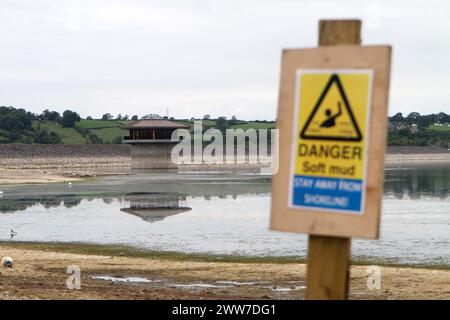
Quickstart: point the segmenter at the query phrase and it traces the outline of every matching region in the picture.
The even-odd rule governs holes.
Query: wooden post
[[[351,256],[351,238],[343,238],[311,235],[309,238],[307,268],[307,286],[306,299],[313,300],[343,300],[348,298],[348,292],[349,272]],[[361,20],[321,20],[319,23],[319,46],[325,46],[349,44],[360,45],[361,41],[360,31],[361,29]]]
[[[306,299],[311,300],[343,300],[347,299],[348,293],[349,269],[351,256],[351,238],[343,238],[320,236],[309,236],[307,271],[307,288]]]
[[[321,20],[319,23],[319,46],[346,45],[361,45],[361,20]]]

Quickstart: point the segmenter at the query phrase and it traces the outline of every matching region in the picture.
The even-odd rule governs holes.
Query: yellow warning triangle
[[[339,77],[337,74],[332,74],[324,89],[319,97],[300,134],[301,139],[341,141],[361,141],[362,137],[361,132],[355,119],[350,105]]]

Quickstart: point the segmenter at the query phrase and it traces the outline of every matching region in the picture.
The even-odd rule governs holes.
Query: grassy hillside
[[[92,129],[90,131],[99,137],[105,143],[109,143],[113,142],[115,138],[123,137],[128,135],[128,130],[126,130],[120,127],[110,127],[112,128]]]
[[[234,125],[233,125],[229,128],[235,129],[239,128],[240,129],[246,130],[251,128],[256,130],[263,129],[271,129],[275,128],[275,122],[248,122],[246,123],[241,123]]]
[[[242,129],[246,130],[252,128],[257,130],[262,129],[270,129],[275,128],[275,122],[265,122],[247,121],[249,122],[243,121],[238,122],[240,123],[234,124],[230,124],[229,127],[231,129]],[[202,120],[202,122],[203,126],[208,127],[215,127],[216,125],[216,121],[214,120]],[[184,120],[180,121],[176,121],[187,125],[189,125],[192,129],[193,125],[193,121],[187,120]]]
[[[89,142],[89,139],[83,136],[83,132],[89,132],[95,135],[103,141],[103,143],[112,143],[116,138],[126,136],[128,131],[124,128],[125,122],[101,120],[82,120],[76,124],[74,128],[63,128],[59,123],[48,121],[40,121],[36,120],[32,122],[35,129],[39,127],[48,131],[48,132],[55,131],[61,138],[63,144],[84,144]]]
[[[58,123],[50,121],[45,121],[33,120],[32,125],[34,129],[38,129],[56,132],[61,139],[62,144],[112,143],[118,143],[123,137],[128,135],[128,131],[126,127],[131,121],[103,120],[83,120],[76,123],[75,128],[64,128]],[[414,133],[409,132],[409,130],[398,130],[389,133],[389,138],[388,143],[393,146],[402,145],[441,145],[449,142],[450,128],[448,125],[437,126],[432,124],[425,130]],[[270,129],[275,128],[275,122],[241,121],[237,123],[229,122],[226,128],[246,130],[252,128],[257,130],[262,129]],[[216,120],[206,120],[202,122],[206,129],[213,127],[217,127]],[[0,143],[7,143],[8,131],[2,130],[5,132],[0,132]],[[193,129],[193,121],[186,119],[175,121],[188,125]]]
[[[112,143],[114,140],[127,135],[127,130],[124,128],[128,121],[100,120],[82,120],[76,124],[75,128],[88,129],[91,133],[95,135],[103,141],[103,143]]]
[[[125,126],[131,122],[129,121],[103,120],[82,120],[77,122],[74,128],[65,128],[55,122],[34,120],[32,126],[36,129],[46,130],[49,132],[54,131],[60,136],[63,144],[84,144],[89,143],[90,140],[87,135],[94,135],[100,139],[104,143],[111,143],[127,135],[129,133]],[[251,122],[244,122],[228,126],[229,128],[234,129],[240,128],[246,130],[250,128],[259,129],[270,129],[275,127],[275,122]],[[209,127],[213,127],[217,124],[215,120],[204,120],[202,125]],[[189,125],[192,129],[193,125],[193,122],[189,120],[181,120],[177,122]]]
[[[59,124],[55,122],[47,121],[42,121],[34,120],[32,126],[36,129],[40,128],[42,130],[47,130],[48,132],[52,131],[56,133],[61,137],[62,143],[67,144],[82,144],[86,143],[86,139],[79,133],[73,128],[64,128]]]
[[[75,126],[76,128],[93,129],[100,129],[104,128],[121,127],[122,123],[118,121],[100,120],[88,120],[82,119],[81,121],[77,122]]]
[[[433,124],[428,127],[428,130],[441,131],[450,131],[450,126],[448,125],[444,125],[438,126]]]

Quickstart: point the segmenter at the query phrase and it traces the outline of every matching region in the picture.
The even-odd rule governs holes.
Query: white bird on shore
[[[1,261],[3,266],[6,267],[12,268],[13,266],[13,259],[10,257],[6,257],[8,256],[4,257],[3,257]]]

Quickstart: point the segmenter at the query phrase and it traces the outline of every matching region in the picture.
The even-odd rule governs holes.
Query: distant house
[[[416,124],[415,123],[410,125],[406,123],[400,122],[390,122],[389,125],[389,129],[390,131],[394,131],[406,129],[410,131],[411,133],[415,133],[419,131],[418,125]]]
[[[158,114],[149,114],[144,116],[141,118],[147,120],[154,119],[163,119],[163,117]]]
[[[404,123],[400,122],[390,122],[389,125],[389,130],[394,131],[394,130],[409,129],[408,125]]]

